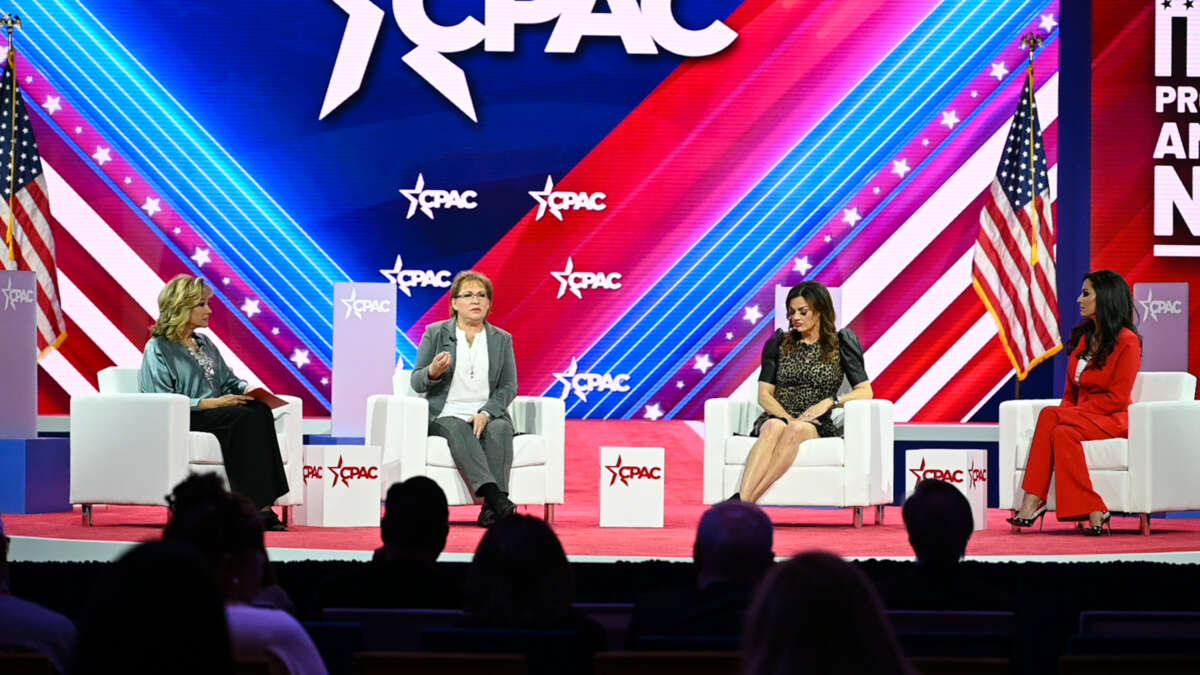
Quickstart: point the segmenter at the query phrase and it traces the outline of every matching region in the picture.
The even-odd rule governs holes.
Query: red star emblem
[[[620,470],[622,467],[622,457],[619,455],[615,465],[607,466],[603,467],[608,470],[612,475],[610,482],[610,486],[615,484],[615,483],[619,478],[624,485],[628,485],[628,480],[625,478],[620,476]]]
[[[339,477],[341,474],[341,470],[343,467],[343,459],[342,455],[339,455],[339,463],[335,466],[329,466],[327,467],[330,471],[333,477],[333,482],[331,487],[335,487],[338,483]],[[343,485],[348,486],[348,484],[345,480],[341,480]]]

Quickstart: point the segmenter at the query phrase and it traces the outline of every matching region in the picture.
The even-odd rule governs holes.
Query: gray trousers
[[[429,434],[446,438],[453,460],[464,475],[473,493],[486,483],[495,483],[501,492],[508,493],[509,480],[513,459],[513,426],[507,419],[494,419],[485,426],[482,438],[476,438],[471,423],[453,417],[439,417],[429,424]]]

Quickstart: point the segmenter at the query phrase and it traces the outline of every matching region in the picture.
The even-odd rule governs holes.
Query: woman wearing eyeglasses
[[[451,318],[426,327],[411,376],[411,389],[427,398],[429,405],[429,434],[445,437],[455,463],[465,476],[475,495],[484,499],[477,523],[485,528],[515,511],[515,505],[508,497],[508,485],[513,456],[513,429],[507,410],[517,393],[517,375],[511,334],[485,321],[491,309],[493,290],[492,282],[481,273],[468,270],[457,274],[451,288]]]

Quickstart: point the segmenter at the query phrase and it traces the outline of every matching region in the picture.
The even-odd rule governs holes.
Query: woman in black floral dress
[[[758,388],[758,401],[764,411],[755,422],[753,433],[758,439],[748,455],[739,493],[732,497],[756,502],[777,479],[789,469],[804,441],[820,437],[842,436],[842,429],[833,423],[831,411],[848,401],[872,399],[873,393],[865,369],[861,344],[850,329],[836,330],[835,313],[828,289],[818,282],[804,282],[789,290],[786,301],[790,332],[777,331],[764,346]],[[837,396],[844,376],[853,388],[846,394]]]

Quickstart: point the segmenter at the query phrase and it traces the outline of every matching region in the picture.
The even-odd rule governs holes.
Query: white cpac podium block
[[[970,505],[976,531],[987,529],[987,451],[979,449],[915,449],[906,451],[906,498],[912,494],[918,481],[931,479],[942,480],[956,487],[966,498]]]
[[[36,439],[37,385],[36,281],[34,273],[29,271],[7,271],[0,269],[0,439]],[[0,233],[4,229],[0,223]]]
[[[377,446],[329,445],[305,445],[303,451],[304,504],[295,507],[295,518],[298,525],[325,527],[377,527],[380,523],[380,469],[381,449]]]
[[[366,401],[372,395],[393,393],[391,380],[396,364],[396,286],[389,283],[360,283],[338,282],[334,284],[332,400],[332,432],[334,436],[365,437]]]
[[[664,522],[665,472],[665,452],[663,447],[624,447],[602,446],[600,450],[600,527],[663,527]]]

